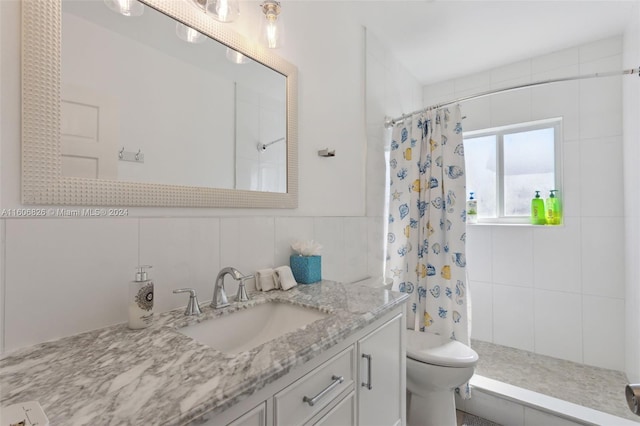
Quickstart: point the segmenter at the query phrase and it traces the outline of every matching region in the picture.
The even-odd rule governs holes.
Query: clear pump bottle
[[[147,269],[152,267],[148,265],[137,266],[138,271],[136,272],[135,279],[129,286],[129,294],[128,325],[129,329],[142,329],[151,325],[153,320],[154,290],[154,283],[148,278]]]
[[[470,197],[466,205],[466,220],[467,224],[473,224],[477,223],[478,218],[477,213],[477,201],[474,197],[474,192],[470,192]]]

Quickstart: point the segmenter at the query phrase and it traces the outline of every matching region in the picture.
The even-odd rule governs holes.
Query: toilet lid
[[[474,366],[478,360],[478,355],[474,350],[460,342],[448,339],[448,338],[431,333],[412,330],[407,330],[407,356],[412,359],[429,364],[450,367],[465,367]]]

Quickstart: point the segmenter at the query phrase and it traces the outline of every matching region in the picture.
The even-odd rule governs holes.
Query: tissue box
[[[295,279],[298,283],[307,284],[318,282],[322,280],[321,275],[321,256],[309,256],[291,255],[290,260],[290,266]]]

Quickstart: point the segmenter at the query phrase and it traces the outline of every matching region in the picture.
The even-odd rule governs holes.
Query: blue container
[[[321,281],[322,280],[321,273],[321,256],[310,256],[290,255],[290,266],[296,281],[302,284],[309,284]]]

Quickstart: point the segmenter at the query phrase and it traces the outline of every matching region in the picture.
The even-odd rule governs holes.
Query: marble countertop
[[[0,406],[33,400],[40,402],[52,425],[157,424],[177,425],[186,423],[208,412],[221,412],[272,382],[376,320],[407,299],[407,295],[360,284],[346,284],[325,281],[312,285],[299,285],[290,290],[252,293],[250,301],[218,310],[203,306],[203,315],[196,320],[185,317],[181,308],[160,314],[152,326],[143,330],[129,330],[125,323],[37,345],[12,352],[0,360]],[[332,315],[247,351],[234,355],[226,354],[199,343],[179,333],[175,329],[196,321],[201,321],[224,315],[268,301],[275,301],[313,307]]]

